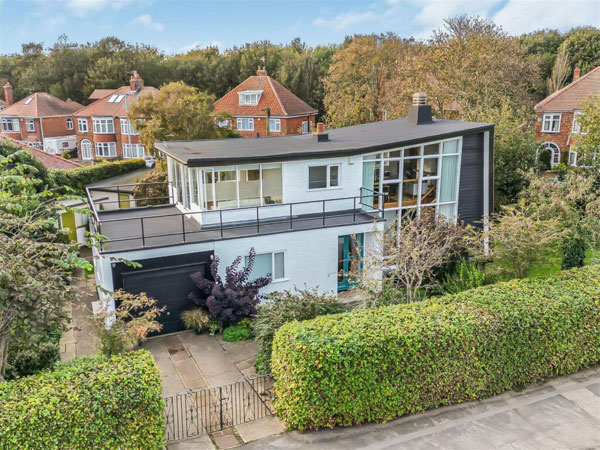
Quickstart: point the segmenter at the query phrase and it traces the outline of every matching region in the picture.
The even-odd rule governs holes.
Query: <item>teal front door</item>
[[[353,234],[338,237],[338,291],[343,291],[348,289],[357,282],[357,277],[362,267],[363,246],[364,234]]]

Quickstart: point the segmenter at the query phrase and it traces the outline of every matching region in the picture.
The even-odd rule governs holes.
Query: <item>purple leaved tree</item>
[[[233,325],[245,318],[253,316],[258,312],[256,308],[259,302],[259,289],[271,283],[271,275],[249,280],[254,264],[256,255],[253,247],[249,254],[247,267],[239,268],[244,257],[238,256],[231,265],[226,268],[226,275],[224,281],[218,273],[219,258],[215,257],[210,268],[212,277],[214,281],[206,279],[203,272],[197,272],[189,275],[197,289],[189,294],[189,298],[197,305],[205,308],[209,311],[211,318],[217,320],[220,326]]]

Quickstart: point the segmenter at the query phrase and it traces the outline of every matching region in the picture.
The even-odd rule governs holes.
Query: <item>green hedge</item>
[[[161,377],[152,357],[148,352],[141,350],[109,359],[100,355],[75,359],[69,362],[60,364],[52,371],[46,371],[36,375],[0,384],[0,448],[39,449],[164,449],[164,424],[163,413],[164,403],[161,392]]]
[[[409,305],[401,305],[321,317],[305,322],[294,322],[284,325],[275,336],[272,367],[275,378],[276,412],[292,428],[301,429],[352,425],[370,421],[383,421],[443,405],[454,404],[495,395],[515,387],[532,383],[547,377],[571,373],[600,362],[600,265],[562,272],[547,278],[517,280],[486,286]]]
[[[111,162],[105,162],[98,164],[92,165],[70,170],[60,170],[56,169],[50,171],[53,181],[56,186],[68,186],[77,190],[83,191],[86,185],[105,179],[145,167],[145,161],[142,159],[131,159]]]

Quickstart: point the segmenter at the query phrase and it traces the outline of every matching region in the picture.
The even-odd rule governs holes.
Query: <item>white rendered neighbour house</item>
[[[186,295],[193,289],[188,275],[201,270],[209,277],[209,262],[217,255],[222,273],[236,257],[247,255],[253,247],[257,254],[253,276],[272,274],[273,281],[262,292],[309,287],[334,294],[349,287],[349,271],[356,267],[361,255],[375,251],[378,233],[394,220],[418,215],[421,208],[435,208],[439,215],[476,223],[489,213],[492,203],[493,125],[431,119],[431,110],[418,95],[407,118],[323,131],[320,126],[316,134],[266,138],[159,142],[155,145],[167,158],[169,182],[166,205],[110,210],[92,202],[94,230],[109,238],[95,252],[96,275],[99,286],[110,292],[119,288],[134,292],[146,292],[167,307],[163,332],[171,332],[182,328],[179,314],[192,306]],[[142,269],[129,267],[119,259],[133,260],[142,264]]]

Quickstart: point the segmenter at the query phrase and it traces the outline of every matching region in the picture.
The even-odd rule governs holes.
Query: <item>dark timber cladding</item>
[[[428,123],[413,124],[407,118],[383,121],[328,130],[328,140],[320,143],[309,134],[278,137],[269,137],[257,139],[227,139],[159,142],[155,144],[158,149],[177,160],[191,167],[204,167],[214,165],[224,165],[247,162],[276,161],[357,155],[392,148],[494,130],[492,124],[442,120],[434,120]]]
[[[484,135],[482,133],[465,136],[463,139],[460,176],[459,196],[458,203],[458,215],[460,219],[469,224],[481,226],[481,221],[484,214]]]

